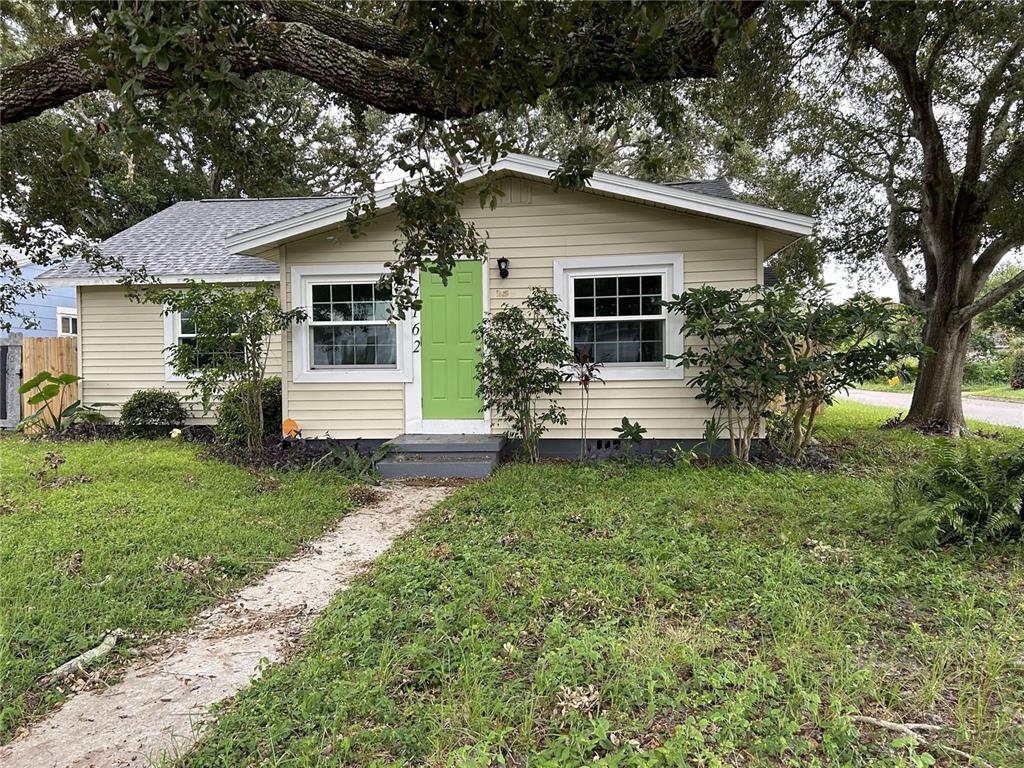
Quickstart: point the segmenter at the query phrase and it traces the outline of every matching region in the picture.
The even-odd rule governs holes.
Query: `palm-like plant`
[[[579,386],[581,398],[581,430],[580,459],[584,460],[586,456],[587,424],[589,408],[590,385],[595,382],[604,382],[600,375],[603,364],[591,361],[586,350],[578,347],[573,354],[573,361],[567,365],[566,369],[563,373],[563,380],[574,382]]]

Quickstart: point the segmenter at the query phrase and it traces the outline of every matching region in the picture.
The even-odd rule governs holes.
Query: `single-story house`
[[[480,207],[477,196],[468,192],[462,215],[488,238],[488,261],[462,262],[446,288],[435,278],[421,281],[422,313],[389,325],[385,299],[375,291],[398,236],[391,192],[379,194],[379,214],[360,237],[352,239],[344,223],[350,201],[343,198],[205,200],[178,203],[107,240],[101,247],[131,267],[142,263],[166,285],[190,279],[240,284],[273,282],[287,306],[304,306],[310,318],[274,341],[269,370],[283,378],[283,415],[297,422],[304,437],[387,439],[410,434],[491,435],[503,432],[477,399],[474,367],[478,353],[472,331],[486,312],[521,301],[535,285],[555,291],[570,316],[570,339],[605,363],[603,383],[592,388],[588,432],[593,438],[610,439],[624,416],[645,426],[651,439],[670,441],[698,439],[711,413],[679,367],[663,358],[682,349],[677,321],[657,301],[701,284],[737,289],[763,282],[766,259],[812,231],[811,218],[739,201],[724,181],[657,184],[598,172],[583,191],[553,190],[549,175],[557,164],[531,156],[509,155],[490,168],[467,171],[462,181],[470,188],[490,172],[504,192],[495,209]],[[44,275],[46,285],[76,287],[83,402],[121,403],[139,388],[186,389],[166,364],[165,349],[191,333],[187,319],[161,315],[161,307],[129,301],[114,274],[95,275],[85,264],[72,264]],[[567,386],[564,398],[569,423],[549,430],[547,447],[574,446],[579,437],[580,407],[578,394]]]

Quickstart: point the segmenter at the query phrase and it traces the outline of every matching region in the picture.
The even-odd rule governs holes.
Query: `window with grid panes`
[[[586,355],[591,361],[607,364],[663,363],[665,352],[665,311],[661,304],[663,293],[663,275],[630,275],[599,277],[577,277],[572,279],[571,316],[573,345],[579,354]]]
[[[318,369],[357,367],[396,368],[396,327],[388,322],[388,311],[391,299],[391,293],[372,283],[333,283],[313,283],[310,288],[309,342],[311,346],[311,368]]]

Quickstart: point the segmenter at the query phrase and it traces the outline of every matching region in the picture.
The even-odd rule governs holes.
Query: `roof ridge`
[[[197,200],[194,199],[180,202],[203,202],[201,203],[222,202],[226,203],[233,202],[259,202],[272,201],[295,200],[333,200],[350,199],[352,195],[309,195],[307,196],[289,196],[245,197],[211,198],[201,198]]]
[[[717,176],[712,178],[696,179],[688,178],[665,182],[664,183],[669,185],[676,184],[696,184],[720,181],[724,181],[728,183],[729,179],[727,176]]]

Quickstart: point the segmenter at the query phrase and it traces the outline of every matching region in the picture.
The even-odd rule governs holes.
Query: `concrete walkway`
[[[1024,427],[1024,401],[1014,402],[965,397],[962,402],[965,417],[996,425]],[[868,404],[888,407],[906,413],[911,403],[911,393],[862,390],[851,390],[848,394],[849,399]]]
[[[227,602],[205,612],[191,630],[170,637],[145,650],[145,659],[126,668],[121,682],[105,690],[81,692],[0,751],[0,765],[4,768],[44,768],[128,766],[140,768],[174,758],[193,745],[212,705],[234,695],[258,676],[263,663],[280,663],[338,592],[345,589],[369,561],[383,553],[398,536],[414,527],[419,515],[448,496],[454,488],[392,485],[382,501],[344,517],[337,526],[298,555],[275,566],[261,580],[245,588]]]

